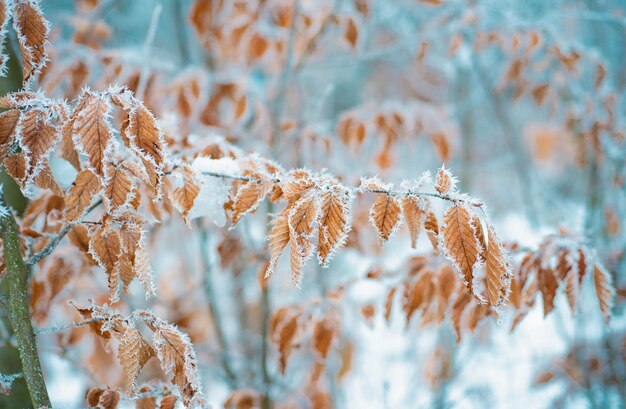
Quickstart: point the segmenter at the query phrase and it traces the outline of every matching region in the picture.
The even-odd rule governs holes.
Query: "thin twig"
[[[161,3],[159,1],[153,11],[147,35],[145,40],[143,54],[144,52],[144,65],[142,69],[140,78],[136,94],[136,96],[143,99],[147,83],[147,78],[150,71],[150,54],[157,28],[162,7]]]
[[[52,253],[53,250],[57,247],[60,242],[73,228],[75,224],[66,224],[57,235],[53,237],[49,243],[39,252],[31,256],[26,262],[27,265],[33,265],[35,264]],[[102,200],[98,200],[86,209],[84,216],[88,214],[102,203]]]
[[[81,327],[93,323],[103,320],[99,318],[91,318],[93,319],[83,320],[85,321],[75,322],[58,326],[48,327],[36,328],[35,331],[36,334],[42,334],[60,332],[64,331],[68,329]]]

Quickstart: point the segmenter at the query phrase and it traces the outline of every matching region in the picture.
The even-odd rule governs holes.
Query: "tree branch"
[[[484,207],[483,203],[478,201],[460,197],[456,197],[449,194],[442,194],[430,192],[422,192],[410,189],[400,189],[396,190],[392,189],[373,189],[356,187],[346,187],[350,192],[355,194],[366,193],[385,194],[395,196],[407,196],[411,195],[418,196],[432,197],[451,202],[462,202],[474,207]],[[251,181],[258,182],[263,182],[280,183],[281,179],[278,177],[265,178],[252,177],[214,172],[201,172],[202,175],[249,182]]]
[[[15,335],[22,364],[22,370],[34,407],[39,408],[50,408],[51,405],[43,376],[37,348],[35,335],[31,321],[28,283],[29,271],[23,259],[18,225],[12,213],[4,202],[4,198],[0,191],[0,232],[3,242],[7,273],[6,278],[9,290],[9,319]]]
[[[236,388],[236,376],[230,364],[228,349],[228,345],[226,339],[221,316],[216,303],[216,296],[211,278],[212,267],[208,252],[209,240],[208,233],[205,228],[200,228],[200,249],[202,264],[203,284],[207,298],[207,303],[209,307],[209,311],[213,320],[216,334],[219,345],[222,351],[221,358],[223,368],[228,382],[231,387]]]

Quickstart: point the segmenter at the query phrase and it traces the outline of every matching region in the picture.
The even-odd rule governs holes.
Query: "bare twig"
[[[145,40],[143,54],[144,52],[144,62],[136,94],[140,98],[144,97],[148,77],[150,70],[150,54],[157,28],[162,7],[161,3],[159,1],[153,11],[147,35]]]
[[[26,262],[27,265],[33,265],[35,264],[52,253],[53,250],[57,247],[60,242],[73,228],[75,224],[66,224],[57,235],[53,237],[49,243],[39,252],[31,256]],[[88,214],[101,204],[103,203],[102,200],[98,200],[86,209],[84,216]]]
[[[101,321],[101,319],[97,318],[91,318],[93,319],[83,320],[85,321],[75,322],[58,326],[48,327],[36,328],[35,331],[36,334],[44,334],[51,333],[60,332],[64,331],[68,329],[81,327],[93,323]]]

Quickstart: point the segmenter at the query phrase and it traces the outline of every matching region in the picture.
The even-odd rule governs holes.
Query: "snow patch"
[[[230,158],[213,159],[204,157],[200,157],[195,159],[191,166],[197,180],[200,184],[200,190],[188,215],[190,220],[199,217],[207,217],[220,227],[226,225],[226,215],[223,207],[229,198],[229,192],[233,181],[223,177],[212,176],[207,173],[229,176],[234,176],[239,175],[240,171],[239,166],[236,161]]]

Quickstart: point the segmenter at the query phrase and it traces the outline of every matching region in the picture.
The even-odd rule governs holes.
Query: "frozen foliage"
[[[206,216],[218,226],[223,226],[227,223],[223,205],[229,200],[229,186],[232,182],[230,180],[210,175],[210,173],[228,175],[238,175],[239,169],[237,162],[230,158],[215,159],[199,157],[194,160],[191,166],[196,178],[200,184],[200,190],[189,213],[189,219]]]
[[[626,9],[620,1],[420,1],[324,0],[212,1],[0,0],[0,134],[1,189],[9,206],[0,207],[0,341],[2,357],[19,359],[30,397],[21,396],[13,375],[0,375],[2,407],[192,408],[199,407],[249,408],[454,407],[624,407],[626,233],[624,79]]]

